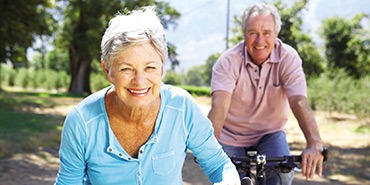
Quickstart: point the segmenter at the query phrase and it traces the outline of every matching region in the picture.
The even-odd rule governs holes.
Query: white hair
[[[244,33],[247,25],[247,22],[249,18],[253,13],[257,13],[259,15],[266,15],[270,14],[273,16],[275,24],[275,29],[276,33],[279,33],[281,29],[282,21],[281,23],[281,18],[275,6],[269,4],[263,3],[258,3],[250,7],[245,10],[242,16],[242,28]]]
[[[157,51],[163,63],[167,60],[168,53],[164,29],[152,5],[147,7],[142,7],[141,9],[133,11],[130,14],[126,15],[119,14],[110,20],[108,28],[106,30],[101,43],[101,50],[102,54],[101,58],[109,69],[114,58],[118,54],[128,47],[136,44],[140,44],[150,42],[154,47]]]

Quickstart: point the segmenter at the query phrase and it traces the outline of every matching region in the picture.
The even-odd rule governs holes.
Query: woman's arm
[[[60,166],[56,180],[55,185],[84,184],[85,170],[86,165],[84,157],[85,149],[84,145],[85,133],[84,125],[80,116],[74,108],[68,115],[64,123],[62,132],[60,148],[59,153],[60,162]]]

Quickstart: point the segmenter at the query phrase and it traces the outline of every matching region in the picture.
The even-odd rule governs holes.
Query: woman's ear
[[[103,69],[106,76],[106,77],[111,84],[112,82],[112,78],[110,76],[110,72],[106,65],[105,64],[104,60],[101,60],[101,65]]]

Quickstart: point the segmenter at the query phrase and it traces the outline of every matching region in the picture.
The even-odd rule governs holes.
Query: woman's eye
[[[121,69],[120,70],[120,71],[125,72],[129,72],[133,69],[129,68],[123,68]]]

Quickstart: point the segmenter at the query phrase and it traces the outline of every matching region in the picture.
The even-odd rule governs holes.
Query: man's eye
[[[153,66],[149,66],[148,65],[147,70],[152,71],[154,71],[158,68]]]
[[[258,34],[255,32],[249,32],[249,36],[256,36]]]

